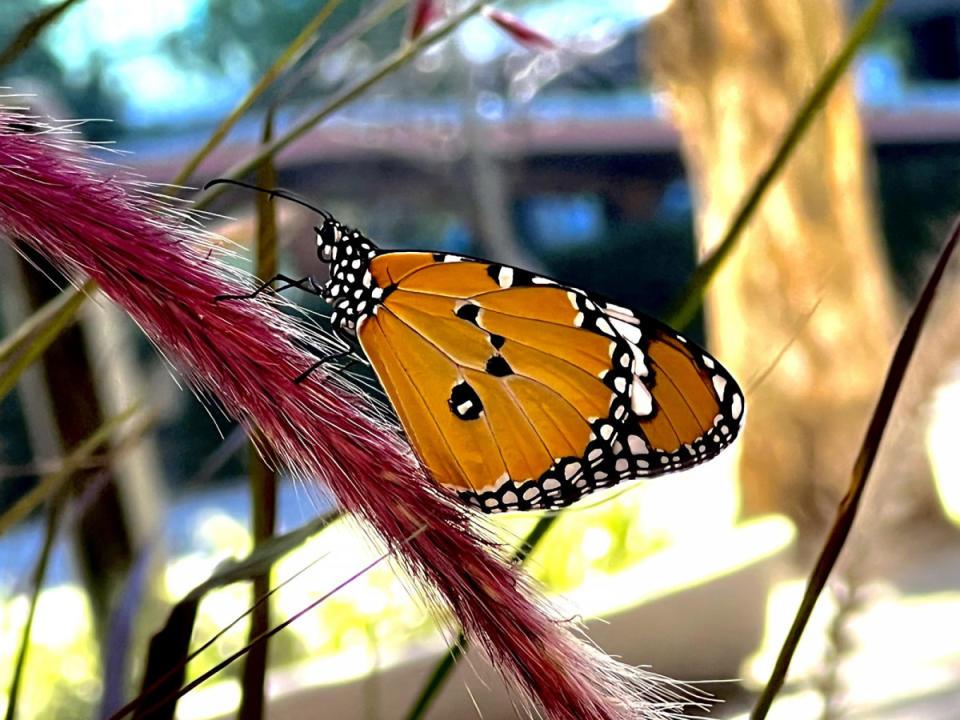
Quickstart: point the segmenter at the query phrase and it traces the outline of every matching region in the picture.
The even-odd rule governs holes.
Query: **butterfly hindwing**
[[[633,359],[634,389],[630,418],[621,429],[631,460],[630,476],[641,477],[687,468],[713,458],[736,438],[742,423],[744,406],[742,392],[733,377],[711,356],[694,343],[657,321],[611,303],[599,303],[605,316],[626,341]]]
[[[742,396],[733,379],[712,357],[662,324],[568,286],[517,269],[456,256],[417,252],[386,252],[371,258],[368,272],[383,292],[376,309],[358,325],[357,336],[394,407],[414,448],[435,479],[486,511],[563,507],[595,489],[630,478],[660,474],[708,460],[736,437],[742,413]]]

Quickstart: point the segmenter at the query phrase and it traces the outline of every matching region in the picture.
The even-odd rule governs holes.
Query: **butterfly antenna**
[[[215,185],[222,184],[228,184],[242,187],[267,194],[270,198],[279,197],[303,206],[317,213],[326,219],[331,221],[332,217],[330,213],[317,207],[301,197],[293,193],[282,188],[276,188],[270,189],[250,183],[229,178],[217,178],[207,182],[203,187],[204,191]]]

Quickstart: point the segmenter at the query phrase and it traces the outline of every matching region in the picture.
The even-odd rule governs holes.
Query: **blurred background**
[[[960,1],[893,0],[761,206],[685,331],[708,346],[739,378],[749,405],[747,428],[735,451],[697,470],[619,489],[565,512],[530,558],[529,568],[606,651],[676,678],[699,680],[725,701],[709,717],[743,718],[767,677],[846,484],[899,332],[960,204]],[[658,317],[677,299],[698,261],[716,245],[745,194],[866,2],[739,0],[535,0],[502,6],[543,37],[524,36],[477,14],[300,138],[276,157],[276,184],[310,199],[386,248],[425,248],[482,256],[540,271]],[[251,480],[260,470],[244,437],[231,422],[182,387],[136,327],[105,301],[85,304],[78,318],[0,401],[0,707],[18,718],[106,718],[138,691],[149,641],[177,603],[228,559],[246,556],[254,545]],[[402,0],[341,0],[299,59],[277,79],[189,178],[179,177],[192,156],[324,5],[320,0],[22,0],[0,12],[0,85],[25,96],[8,101],[56,118],[90,119],[77,129],[151,182],[200,186],[254,156],[269,118],[278,138],[409,41],[412,9]],[[773,718],[955,718],[960,704],[960,482],[960,316],[955,274],[945,284],[901,394],[858,523],[802,642]],[[451,638],[385,563],[360,576],[269,641],[268,717],[404,718]],[[286,621],[379,554],[349,521],[338,521],[277,560],[272,586],[307,568],[272,597],[272,622]],[[517,710],[481,657],[470,652],[426,718],[515,718]],[[0,246],[0,326],[10,339],[59,291],[39,258],[24,258]],[[277,201],[279,268],[295,277],[326,272],[315,259],[311,213]],[[242,246],[237,263],[249,268],[258,226],[251,192],[230,188],[210,209],[207,226]],[[183,697],[177,711],[182,718],[235,717],[244,692],[238,663]],[[202,592],[192,636],[197,647],[244,613],[253,601],[249,582]],[[276,533],[288,533],[331,509],[322,493],[278,478]],[[248,620],[241,620],[188,665],[188,680],[246,644]],[[537,517],[507,517],[493,521],[507,542],[528,533]],[[297,302],[324,315],[323,304],[298,295]],[[447,16],[457,8],[439,3],[430,7]]]

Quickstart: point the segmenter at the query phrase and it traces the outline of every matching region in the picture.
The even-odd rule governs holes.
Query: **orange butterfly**
[[[333,308],[333,327],[358,341],[401,421],[412,446],[432,477],[484,512],[561,508],[594,491],[627,480],[681,470],[711,459],[736,438],[744,417],[744,397],[734,378],[709,354],[660,322],[585,291],[523,270],[460,255],[425,252],[383,252],[362,234],[321,211],[325,221],[316,229],[318,259],[330,265],[330,279],[321,285],[309,277],[297,280],[278,275],[257,292],[279,279],[323,297]],[[298,202],[303,200],[280,191],[270,192]]]

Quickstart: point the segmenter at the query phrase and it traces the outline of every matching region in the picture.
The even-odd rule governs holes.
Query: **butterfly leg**
[[[321,351],[314,346],[298,338],[294,338],[293,343],[297,346],[310,352],[319,358],[306,370],[293,380],[295,384],[300,384],[311,374],[322,365],[349,357],[354,352],[354,348],[348,344],[343,351],[323,356]],[[350,359],[347,363],[340,368],[339,372],[343,373],[358,362],[356,359]]]
[[[215,301],[231,300],[252,299],[266,291],[277,293],[295,287],[309,293],[316,295],[322,295],[322,290],[311,275],[298,279],[294,279],[282,274],[278,274],[257,287],[252,293],[236,295],[219,295],[215,297]],[[286,284],[277,287],[273,287],[273,282],[282,281]]]

